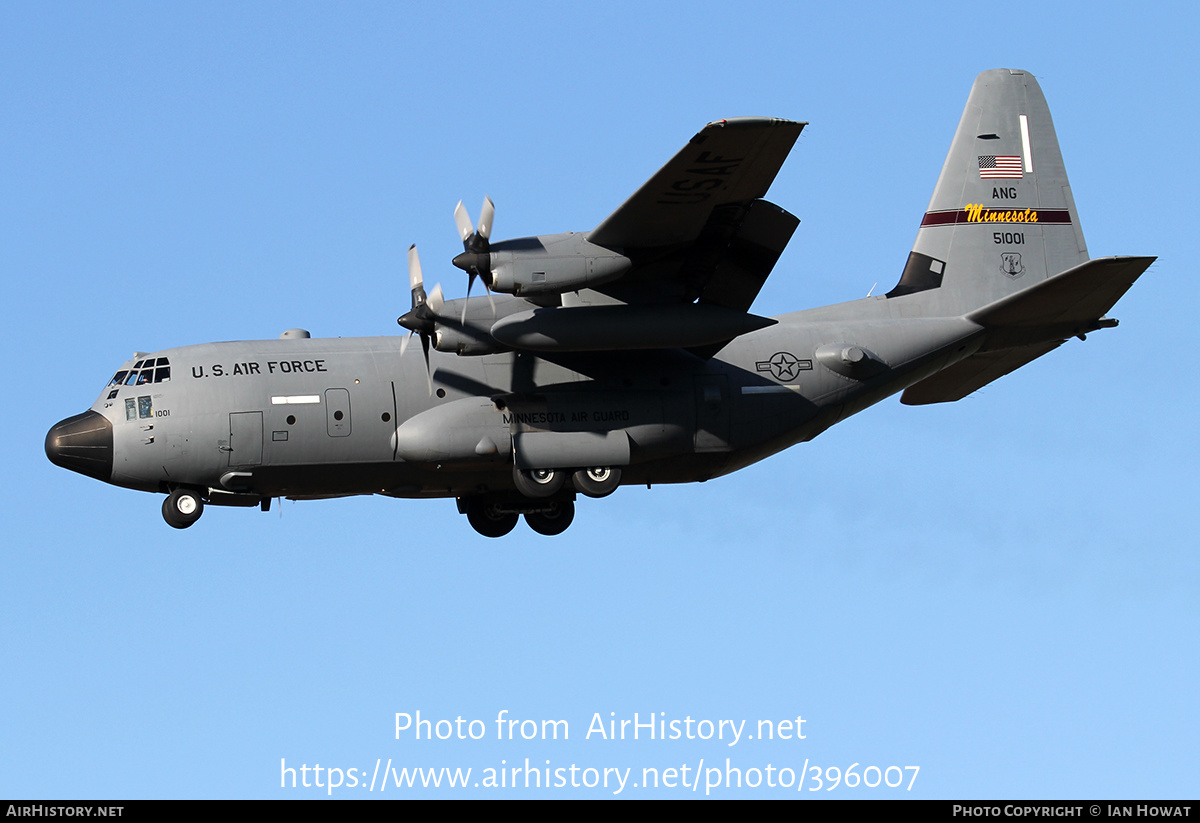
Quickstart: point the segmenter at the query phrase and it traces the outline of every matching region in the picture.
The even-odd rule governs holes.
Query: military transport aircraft
[[[494,206],[486,199],[477,225],[460,203],[454,215],[465,249],[452,263],[468,273],[467,298],[447,300],[437,286],[427,295],[415,247],[408,251],[412,308],[398,320],[409,334],[365,339],[315,339],[295,328],[275,340],[202,344],[136,355],[116,372],[90,410],[54,425],[44,445],[55,464],[116,485],[167,495],[161,511],[168,525],[186,529],[210,505],[270,507],[271,498],[312,499],[364,494],[406,498],[453,497],[478,533],[495,538],[511,531],[521,514],[537,533],[558,534],[571,524],[577,493],[601,499],[621,485],[701,481],[729,473],[817,435],[839,421],[899,391],[906,405],[955,401],[1074,338],[1117,323],[1104,315],[1156,258],[1089,258],[1048,108],[1032,74],[1002,68],[977,77],[915,242],[894,289],[865,299],[769,318],[749,312],[799,220],[763,198],[805,123],[743,117],[710,123],[620,207],[591,231],[491,242]],[[488,293],[469,296],[476,277]]]

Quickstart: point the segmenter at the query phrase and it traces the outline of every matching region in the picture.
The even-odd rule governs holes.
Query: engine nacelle
[[[477,356],[491,354],[507,350],[507,347],[492,337],[487,329],[469,325],[464,326],[457,323],[455,327],[437,322],[434,333],[434,348],[438,351],[466,356]]]
[[[581,233],[566,233],[504,241],[491,244],[489,266],[491,277],[490,287],[496,291],[522,296],[561,293],[591,287],[618,278],[632,267],[632,262],[624,255],[591,243]]]

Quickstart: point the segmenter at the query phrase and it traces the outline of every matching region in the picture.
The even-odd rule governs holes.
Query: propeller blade
[[[485,292],[494,318],[496,313],[494,300],[486,279],[479,277],[484,283]],[[473,283],[477,275],[473,269],[468,271],[468,283],[467,298],[469,298],[473,287]],[[469,300],[464,300],[460,321],[465,327],[467,310],[469,304]]]
[[[485,290],[492,313],[494,319],[496,314],[496,309],[491,290],[486,280],[485,279],[484,284]]]
[[[422,333],[420,336],[424,358],[428,392],[429,396],[432,396],[432,383],[429,348],[430,350],[429,335]]]
[[[470,217],[461,199],[454,210],[454,216],[460,237],[460,240],[466,245],[474,230]]]
[[[408,249],[409,279],[410,277],[412,309],[397,319],[398,324],[412,331],[425,332],[430,321],[429,314],[425,307],[427,298],[423,285],[422,271],[415,243]]]
[[[464,299],[462,312],[460,320],[461,324],[465,326],[466,317],[469,300],[474,280],[476,276],[474,270],[468,272],[468,288],[466,296],[467,299]]]
[[[495,213],[495,208],[494,204],[489,197],[485,195],[481,211],[477,234],[486,241],[490,238],[490,234],[493,224]]]
[[[454,215],[460,238],[463,243],[464,251],[452,260],[452,264],[468,273],[468,284],[467,295],[469,299],[475,277],[480,277],[484,282],[493,315],[495,314],[495,305],[491,295],[489,284],[491,279],[489,241],[495,215],[495,204],[486,194],[482,204],[478,228],[473,228],[468,211],[460,200],[454,211]],[[461,321],[465,326],[468,302],[464,301],[461,317]]]
[[[400,347],[400,357],[403,358],[405,352],[413,333],[411,332],[403,337]]]
[[[427,299],[427,304],[434,316],[439,314],[444,304],[444,299],[441,285],[439,283],[434,286]]]
[[[408,264],[410,281],[410,285],[413,290],[423,287],[423,280],[421,267],[416,245],[414,244],[409,246],[408,255]]]

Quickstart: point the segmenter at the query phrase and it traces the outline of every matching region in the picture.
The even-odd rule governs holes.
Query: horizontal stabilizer
[[[956,401],[1056,348],[1071,336],[1084,334],[1115,322],[1100,320],[1156,258],[1152,257],[1112,257],[1091,260],[1022,291],[1003,298],[968,315],[969,319],[991,331],[980,352],[906,389],[900,402],[911,405]]]
[[[1088,261],[1027,289],[1008,296],[970,313],[968,318],[986,327],[1052,327],[1065,329],[1090,325],[1103,316],[1131,286],[1156,258],[1130,256],[1101,258]]]
[[[906,389],[901,396],[901,403],[908,405],[920,405],[956,401],[1060,346],[1063,340],[1036,345],[976,354]]]

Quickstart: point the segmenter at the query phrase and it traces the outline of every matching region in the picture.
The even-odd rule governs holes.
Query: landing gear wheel
[[[595,498],[603,498],[617,489],[621,479],[621,469],[614,467],[592,467],[576,471],[573,476],[573,484],[576,490],[585,495]]]
[[[472,501],[468,506],[466,514],[470,525],[480,534],[486,537],[496,538],[501,537],[511,532],[518,522],[518,515],[514,512],[502,512],[497,510],[495,504],[478,501]]]
[[[526,521],[530,528],[536,532],[543,535],[552,536],[560,534],[568,528],[573,520],[575,509],[574,502],[565,501],[552,504],[546,511],[529,512],[524,515]]]
[[[167,524],[176,529],[186,529],[196,522],[202,514],[204,506],[202,498],[196,492],[185,489],[176,489],[169,494],[163,503],[162,510],[163,517]]]
[[[514,469],[514,482],[518,491],[527,498],[544,498],[552,496],[562,488],[566,478],[566,473],[560,469],[538,469],[528,470]]]

